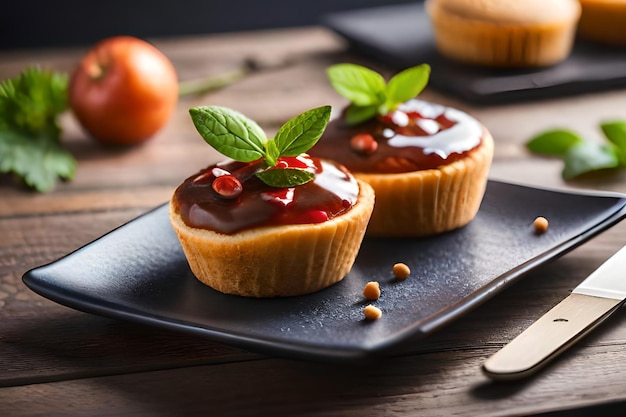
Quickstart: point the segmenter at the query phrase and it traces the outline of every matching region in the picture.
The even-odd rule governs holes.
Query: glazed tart
[[[244,161],[229,159],[201,170],[188,178],[176,189],[170,201],[170,220],[180,242],[192,272],[199,281],[222,293],[252,297],[279,297],[301,295],[321,290],[343,279],[350,270],[358,253],[374,204],[374,193],[370,186],[357,180],[342,166],[334,162],[311,157],[302,151],[309,147],[297,144],[299,139],[308,138],[309,144],[317,139],[328,121],[330,108],[287,123],[277,136],[275,144],[269,145],[256,123],[226,108],[197,108],[198,117],[194,121],[207,141],[221,151],[226,143],[226,156],[240,156]],[[292,138],[289,132],[298,132]],[[259,152],[262,158],[254,159]]]
[[[580,14],[580,5],[578,0],[426,0],[425,6],[432,23],[437,48],[442,55],[453,60],[469,64],[498,67],[537,67],[553,65],[564,60],[570,55]]]
[[[449,231],[466,225],[474,218],[479,209],[485,190],[494,149],[493,139],[487,129],[475,119],[462,111],[421,100],[413,99],[401,104],[393,113],[353,126],[347,125],[342,117],[331,121],[322,138],[310,152],[318,157],[333,157],[347,167],[356,178],[371,185],[376,195],[376,203],[367,231],[367,235],[423,237]],[[368,149],[367,143],[375,143],[372,149]]]

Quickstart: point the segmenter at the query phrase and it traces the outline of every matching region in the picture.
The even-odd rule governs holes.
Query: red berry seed
[[[277,168],[288,168],[289,166],[288,162],[282,158],[278,160],[275,166]]]
[[[212,186],[213,190],[221,196],[225,198],[230,199],[237,198],[241,193],[243,189],[241,182],[237,178],[232,175],[228,174],[229,175],[223,175],[218,177],[213,181]]]
[[[321,223],[326,221],[329,219],[328,215],[325,211],[321,210],[310,210],[306,213],[305,218],[306,222],[311,223]]]
[[[372,154],[377,150],[378,144],[371,134],[361,133],[362,134],[357,134],[352,137],[350,144],[353,150],[360,153],[367,154]]]

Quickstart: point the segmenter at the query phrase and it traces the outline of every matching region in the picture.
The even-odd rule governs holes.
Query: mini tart
[[[626,46],[626,0],[580,0],[582,11],[581,17],[578,26],[578,35],[583,39],[618,46]]]
[[[376,197],[376,205],[369,224],[367,234],[374,236],[423,237],[438,234],[465,226],[476,216],[483,198],[494,149],[492,136],[485,129],[480,146],[471,152],[464,158],[438,168],[404,173],[386,174],[354,173],[355,177],[370,184],[375,191]]]
[[[246,229],[231,234],[190,226],[186,223],[181,215],[179,205],[174,197],[170,201],[170,220],[180,242],[192,272],[199,281],[222,293],[251,297],[280,297],[301,295],[318,291],[342,280],[349,272],[358,253],[374,204],[374,192],[368,184],[355,180],[359,187],[356,202],[345,212],[322,223],[276,225],[264,226]]]
[[[580,5],[577,0],[426,0],[425,5],[433,26],[437,48],[441,54],[453,60],[476,65],[498,67],[536,67],[553,65],[566,59],[571,52],[576,31],[576,27],[580,14]]]
[[[466,225],[473,220],[479,209],[485,190],[494,150],[494,144],[491,134],[476,120],[467,114],[456,109],[414,99],[402,104],[396,112],[404,117],[389,116],[387,121],[377,118],[356,126],[346,126],[342,117],[332,120],[321,139],[311,150],[310,154],[323,158],[332,156],[350,170],[356,178],[371,185],[376,195],[376,201],[366,235],[385,237],[425,237],[453,230]],[[372,154],[359,154],[350,139],[364,134],[371,135],[378,145]],[[407,122],[424,127],[406,133],[400,125],[407,126]],[[409,114],[420,114],[409,122]]]

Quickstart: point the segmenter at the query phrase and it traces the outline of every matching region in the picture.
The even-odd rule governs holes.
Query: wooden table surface
[[[342,106],[345,102],[329,87],[324,68],[336,62],[361,62],[389,75],[391,69],[352,54],[343,41],[323,28],[304,28],[152,41],[172,60],[182,80],[226,72],[249,58],[260,59],[267,68],[217,92],[180,99],[177,111],[167,126],[145,145],[125,150],[101,147],[85,136],[69,112],[62,119],[64,145],[79,159],[76,177],[47,194],[30,193],[5,176],[0,178],[0,416],[154,416],[177,415],[230,416],[275,415],[324,416],[486,416],[619,414],[626,404],[626,313],[622,310],[533,378],[511,383],[491,382],[479,370],[485,360],[563,298],[591,272],[625,243],[626,224],[620,223],[567,254],[531,272],[522,279],[450,325],[412,346],[409,353],[358,365],[331,364],[266,356],[190,335],[102,317],[69,309],[33,293],[22,282],[22,275],[31,268],[51,262],[169,199],[174,188],[191,172],[220,158],[197,136],[186,111],[193,105],[218,104],[236,108],[259,122],[270,133],[290,116],[318,105]],[[609,190],[626,193],[626,174],[598,176],[567,184],[560,178],[561,162],[528,154],[522,145],[531,135],[549,127],[567,126],[594,140],[601,140],[597,125],[606,118],[626,117],[626,91],[613,91],[544,101],[489,107],[475,107],[427,89],[422,97],[466,110],[484,123],[495,137],[496,149],[490,178],[567,189]],[[86,49],[71,49],[0,52],[0,79],[15,75],[27,65],[34,64],[69,72]]]

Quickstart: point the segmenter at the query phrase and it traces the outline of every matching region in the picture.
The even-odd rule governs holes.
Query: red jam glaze
[[[379,117],[354,126],[346,125],[343,115],[331,121],[328,125],[323,136],[309,153],[316,157],[331,159],[338,161],[352,172],[369,173],[398,173],[437,168],[463,158],[481,143],[482,127],[479,123],[468,115],[456,110],[418,100],[411,100],[393,114]],[[400,145],[393,143],[399,137],[403,137]],[[442,132],[444,132],[446,144],[442,145]],[[424,109],[424,113],[414,110],[415,107]],[[459,143],[450,145],[450,141]],[[413,143],[410,138],[416,139]]]
[[[176,190],[173,197],[177,208],[184,222],[190,227],[206,229],[225,234],[232,234],[244,230],[267,226],[320,223],[340,215],[350,209],[356,202],[359,191],[358,184],[342,165],[302,155],[298,157],[280,158],[277,165],[278,169],[287,167],[308,169],[316,174],[315,179],[305,184],[289,188],[277,188],[266,185],[254,173],[261,168],[262,162],[245,163],[234,161],[228,161],[207,167],[184,181]],[[227,190],[215,190],[215,182],[222,178],[235,177],[242,186],[235,197]]]

